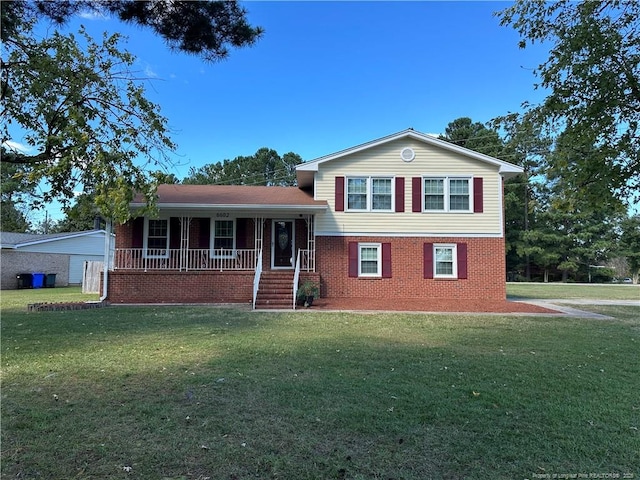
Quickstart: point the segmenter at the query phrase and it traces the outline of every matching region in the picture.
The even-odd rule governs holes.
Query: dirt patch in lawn
[[[395,300],[363,298],[323,298],[315,299],[311,308],[325,310],[393,311],[441,312],[506,313],[559,314],[563,312],[523,302],[516,302],[504,300],[479,300],[457,299],[427,299],[399,298]]]

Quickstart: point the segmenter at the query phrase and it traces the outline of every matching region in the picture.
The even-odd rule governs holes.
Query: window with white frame
[[[145,258],[167,258],[169,255],[169,223],[168,219],[153,219],[145,218],[144,254]]]
[[[349,177],[346,183],[347,211],[393,211],[393,182],[391,177]]]
[[[234,255],[235,243],[235,220],[215,220],[212,224],[212,232],[211,239],[214,257],[222,258],[225,257],[231,257]]]
[[[423,211],[460,212],[471,212],[471,179],[468,177],[425,177],[423,180]]]
[[[436,244],[433,246],[434,250],[433,254],[434,262],[434,278],[458,278],[457,253],[457,246],[454,244],[448,245]]]
[[[381,277],[382,273],[382,249],[380,243],[360,243],[358,246],[358,276],[363,277]]]

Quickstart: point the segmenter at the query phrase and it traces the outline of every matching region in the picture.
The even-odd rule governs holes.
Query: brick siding
[[[16,275],[22,273],[34,273],[32,272],[52,273],[56,274],[55,286],[67,286],[69,283],[69,254],[55,254],[20,251],[7,249],[3,249],[1,255],[1,289],[17,289],[17,284]]]
[[[250,303],[252,299],[254,272],[223,272],[211,271],[189,272],[178,272],[156,271],[151,272],[135,271],[114,271],[109,273],[108,302],[117,303]]]
[[[506,298],[504,238],[470,238],[466,237],[446,238],[439,237],[417,238],[362,237],[317,237],[317,271],[321,273],[321,296],[328,298],[352,297],[357,298],[425,298],[502,300]],[[456,280],[448,279],[423,279],[423,246],[425,242],[434,243],[467,243],[468,278]],[[348,274],[348,242],[370,242],[391,243],[392,278],[350,278]]]

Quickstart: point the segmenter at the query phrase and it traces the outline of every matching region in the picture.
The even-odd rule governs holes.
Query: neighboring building
[[[322,297],[471,299],[493,300],[506,298],[503,198],[503,180],[522,172],[522,168],[409,129],[299,165],[297,169],[297,187],[161,185],[158,190],[159,218],[140,217],[117,227],[114,270],[110,272],[108,298],[113,302],[205,302],[209,303],[254,302],[259,306],[292,306],[293,284],[300,277],[320,282]],[[133,202],[132,209],[143,205]]]
[[[1,289],[16,289],[18,284],[15,275],[26,273],[35,273],[56,274],[55,286],[82,285],[84,261],[104,261],[106,231],[102,230],[92,230],[90,231],[52,234],[45,235],[4,232],[0,232],[1,262]]]

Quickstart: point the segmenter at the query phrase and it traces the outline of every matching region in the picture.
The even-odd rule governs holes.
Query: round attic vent
[[[413,149],[409,147],[406,147],[401,150],[400,155],[403,161],[407,162],[411,162],[415,157],[415,153]]]

